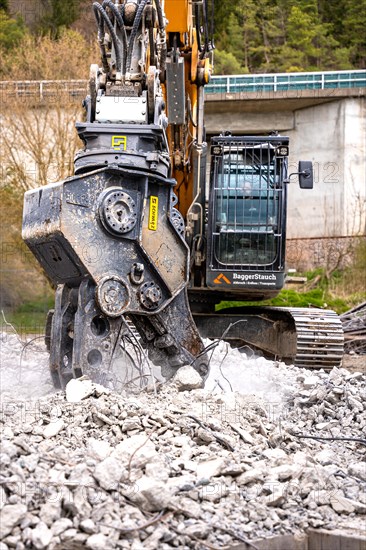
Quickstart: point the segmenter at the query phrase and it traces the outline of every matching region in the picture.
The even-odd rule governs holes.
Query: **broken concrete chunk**
[[[159,511],[165,508],[169,505],[173,492],[164,482],[160,482],[147,476],[143,476],[135,482],[133,492],[129,491],[128,498],[133,502],[139,505],[143,510],[150,511]]]
[[[366,481],[366,462],[354,462],[350,464],[349,463],[348,470],[349,475],[356,477],[364,481]]]
[[[98,439],[92,437],[88,439],[87,447],[88,455],[97,460],[103,460],[109,456],[112,450],[111,444],[106,441]]]
[[[332,495],[330,499],[330,503],[332,507],[337,513],[341,514],[345,513],[346,514],[350,514],[354,512],[355,508],[352,501],[351,500],[346,498],[343,494],[334,494],[336,495]]]
[[[54,536],[58,536],[59,535],[63,532],[72,527],[73,525],[72,521],[68,518],[61,518],[57,520],[51,525],[51,530]]]
[[[133,455],[133,458],[131,466],[134,468],[142,468],[152,459],[157,455],[154,443],[149,438],[147,434],[139,434],[130,437],[120,442],[115,448],[111,455],[112,457],[126,465],[128,464],[131,456]]]
[[[85,533],[92,534],[96,533],[98,530],[97,526],[96,525],[92,519],[86,519],[82,521],[81,521],[79,526],[81,530],[85,532]]]
[[[98,482],[100,486],[104,489],[108,491],[116,490],[118,486],[119,482],[127,477],[127,471],[123,464],[114,457],[110,456],[105,459],[97,465],[94,471],[93,475]]]
[[[38,550],[43,550],[48,548],[50,543],[53,536],[52,532],[42,520],[37,525],[32,532],[32,542],[34,547]]]
[[[50,527],[52,526],[54,522],[60,518],[61,512],[61,502],[58,494],[54,494],[56,495],[52,495],[52,499],[47,500],[40,508],[40,516],[45,524]]]
[[[288,457],[285,451],[279,448],[275,448],[271,449],[265,449],[262,453],[262,455],[266,457],[268,459],[277,463],[280,463],[288,460]]]
[[[241,486],[242,485],[246,485],[255,481],[263,481],[264,477],[263,469],[259,469],[253,468],[239,475],[236,479],[236,481],[237,485]]]
[[[281,507],[285,502],[285,496],[286,492],[285,491],[285,487],[282,489],[277,489],[271,494],[266,497],[265,498],[265,502],[267,506],[276,507]]]
[[[231,426],[236,433],[240,436],[243,441],[251,445],[254,444],[254,439],[252,435],[247,431],[241,428],[239,425],[235,424],[231,424]]]
[[[208,460],[198,463],[197,468],[197,476],[199,479],[204,478],[208,479],[215,476],[219,476],[224,468],[225,464],[225,458],[216,458],[214,459]]]
[[[201,388],[203,384],[203,380],[197,371],[191,366],[186,365],[178,369],[172,380],[172,381],[176,386],[179,391],[189,391],[189,390]]]
[[[43,436],[46,438],[54,437],[55,436],[64,428],[65,424],[64,420],[60,419],[57,420],[50,423],[44,428],[43,432]]]
[[[112,540],[107,537],[101,533],[97,534],[94,534],[89,537],[86,542],[86,547],[90,549],[91,550],[111,550],[115,548],[115,545]]]
[[[95,389],[92,381],[88,379],[71,379],[66,386],[66,399],[68,402],[72,402],[76,403],[81,401],[92,395],[93,395]]]
[[[305,390],[311,389],[317,385],[320,381],[318,377],[316,376],[308,376],[307,378],[306,376],[303,382],[303,386]]]
[[[330,449],[323,449],[323,450],[316,454],[314,458],[319,463],[324,466],[331,464],[333,464],[336,460],[336,455],[334,451]]]
[[[21,523],[27,513],[27,506],[23,504],[10,504],[3,507],[0,513],[0,537],[1,539],[10,533],[14,527]]]

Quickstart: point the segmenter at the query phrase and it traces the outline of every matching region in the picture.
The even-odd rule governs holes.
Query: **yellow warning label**
[[[127,136],[115,135],[113,136],[112,137],[112,148],[117,151],[126,150],[127,146]]]
[[[215,278],[214,283],[217,284],[222,284],[222,282],[225,282],[227,284],[231,284],[231,281],[222,273],[217,277]]]
[[[150,196],[150,204],[149,219],[148,228],[151,230],[155,231],[157,230],[158,220],[158,197],[156,196]]]

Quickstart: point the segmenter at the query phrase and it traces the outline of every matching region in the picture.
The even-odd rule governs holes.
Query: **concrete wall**
[[[366,230],[365,202],[366,198],[366,109],[365,96],[356,97],[341,97],[323,102],[302,99],[273,101],[253,100],[225,100],[206,103],[206,114],[205,119],[207,131],[210,136],[219,134],[223,130],[228,130],[237,135],[266,134],[276,129],[282,134],[290,136],[290,172],[297,172],[298,160],[311,160],[314,165],[315,184],[313,190],[300,190],[295,176],[289,186],[287,235],[289,239],[344,237],[365,234]]]
[[[300,190],[294,178],[289,187],[288,216],[288,238],[346,237],[365,233],[366,220],[365,215],[366,187],[366,110],[364,98],[350,98],[295,111],[294,129],[289,131],[290,141],[290,159],[291,171],[296,171],[297,160],[313,160],[315,181],[313,190]]]

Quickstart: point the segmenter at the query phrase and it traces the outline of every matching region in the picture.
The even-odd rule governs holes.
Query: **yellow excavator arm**
[[[64,386],[68,379],[81,373],[98,373],[103,378],[103,368],[113,361],[126,327],[126,317],[136,326],[152,360],[161,366],[163,374],[168,379],[181,365],[192,364],[204,379],[208,372],[208,362],[202,341],[191,316],[187,294],[190,272],[190,249],[199,249],[202,245],[204,214],[202,203],[204,188],[206,145],[203,139],[203,88],[210,76],[208,25],[204,23],[205,33],[200,32],[198,21],[205,22],[204,7],[208,1],[182,0],[103,0],[92,5],[96,19],[102,66],[91,65],[89,94],[85,101],[86,121],[75,125],[85,147],[76,155],[74,178],[26,193],[23,220],[23,237],[57,288],[54,311],[49,316],[47,340],[50,344],[50,369],[56,385]]]

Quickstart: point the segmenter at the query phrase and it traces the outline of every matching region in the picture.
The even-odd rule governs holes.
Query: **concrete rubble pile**
[[[280,534],[305,532],[308,527],[341,528],[363,533],[366,519],[366,375],[335,368],[329,373],[307,371],[279,363],[274,366],[281,375],[292,377],[296,382],[280,403],[270,403],[258,396],[202,389],[187,389],[198,385],[194,370],[188,367],[180,371],[173,382],[159,387],[156,395],[150,387],[136,395],[119,395],[86,379],[72,380],[65,390],[28,402],[6,398],[2,405],[2,423],[0,495],[1,516],[0,549],[107,549],[230,548],[243,542]],[[354,438],[359,440],[315,440],[301,436]],[[245,377],[245,362],[241,373]]]

